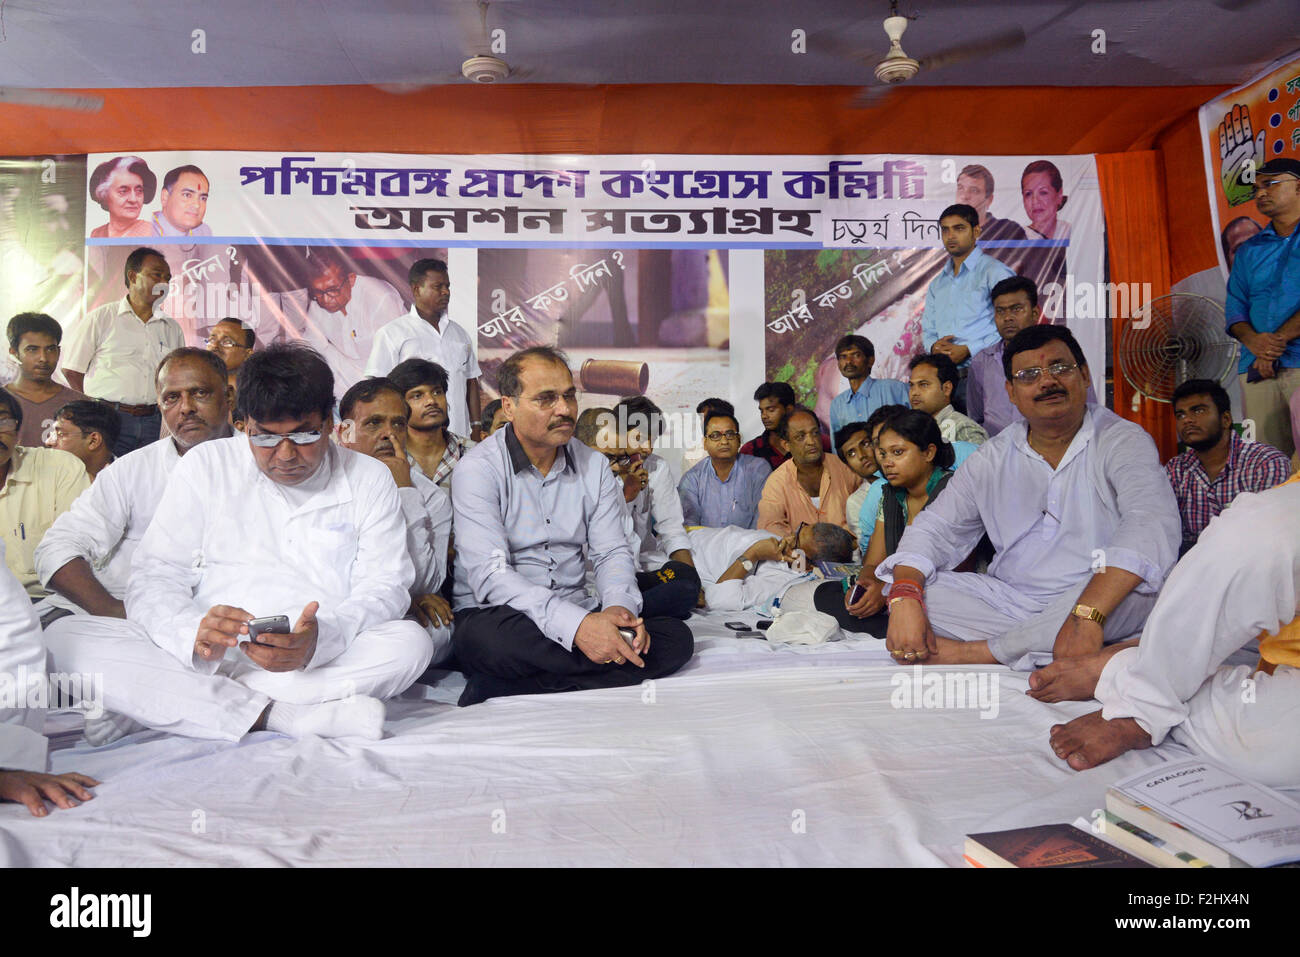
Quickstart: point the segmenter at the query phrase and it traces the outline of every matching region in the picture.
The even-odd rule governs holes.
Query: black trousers
[[[643,597],[642,618],[670,617],[685,620],[690,616],[696,607],[701,584],[698,574],[692,566],[677,561],[670,561],[656,571],[637,573],[636,580]]]
[[[575,646],[570,652],[543,634],[530,617],[507,605],[457,611],[451,646],[469,681],[458,703],[463,707],[492,697],[630,686],[674,673],[693,656],[693,635],[682,621],[667,617],[643,617],[652,645],[643,658],[646,667],[640,669],[628,661],[621,665],[593,662]]]
[[[889,616],[883,611],[867,618],[858,618],[849,614],[844,604],[846,594],[840,580],[824,582],[814,591],[814,604],[817,611],[826,613],[835,618],[843,631],[862,634],[869,634],[878,639],[884,639],[887,635]]]

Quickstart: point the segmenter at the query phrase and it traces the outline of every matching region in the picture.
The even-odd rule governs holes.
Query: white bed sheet
[[[959,865],[966,832],[1088,817],[1113,779],[1183,752],[1174,745],[1132,755],[1082,775],[1065,768],[1046,747],[1049,725],[1095,708],[1095,704],[1043,705],[1025,696],[1026,678],[999,668],[961,669],[997,673],[1001,695],[996,719],[981,719],[977,710],[896,710],[890,703],[898,668],[875,639],[853,639],[812,648],[771,647],[765,640],[732,638],[721,622],[753,618],[731,614],[692,618],[699,654],[681,673],[646,687],[494,700],[465,710],[453,706],[460,679],[390,702],[386,740],[370,744],[254,734],[235,746],[143,732],[96,751],[81,745],[52,753],[53,771],[79,770],[102,779],[96,800],[38,821],[17,805],[0,805],[0,862],[6,866],[367,865],[419,866],[773,865]]]

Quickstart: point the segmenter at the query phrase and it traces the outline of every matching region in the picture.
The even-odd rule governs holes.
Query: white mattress
[[[903,672],[872,638],[841,641],[811,649],[772,647],[765,640],[732,638],[721,622],[754,617],[731,613],[692,618],[698,654],[679,674],[646,687],[500,699],[462,710],[452,704],[463,683],[458,677],[392,702],[383,742],[357,743],[256,733],[235,746],[143,732],[96,751],[81,744],[52,752],[52,770],[87,772],[104,782],[88,805],[34,820],[20,805],[0,805],[0,864],[7,866],[354,865],[428,866],[771,865],[959,866],[966,832],[1088,817],[1116,777],[1186,753],[1175,745],[1129,755],[1092,772],[1071,772],[1046,747],[1049,726],[1096,708],[1095,703],[1044,705],[1025,696],[1026,677],[1000,668],[953,669],[997,674],[1000,689],[998,717],[984,720],[977,710],[898,710],[891,705],[892,679]]]

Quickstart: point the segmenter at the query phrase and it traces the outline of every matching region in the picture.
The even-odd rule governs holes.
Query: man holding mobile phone
[[[134,560],[125,600],[127,620],[73,616],[53,625],[46,635],[58,670],[104,674],[105,707],[145,726],[189,736],[229,740],[263,729],[294,736],[381,738],[385,712],[382,700],[408,688],[427,666],[433,649],[428,633],[404,617],[415,572],[408,550],[391,546],[405,539],[406,528],[396,486],[382,462],[331,444],[333,377],[323,357],[305,346],[282,344],[251,356],[238,371],[237,396],[245,427],[243,435],[209,441],[189,451],[176,466]],[[250,634],[251,620],[282,615],[293,625],[287,630]]]
[[[574,439],[578,396],[564,355],[546,346],[512,354],[499,369],[498,385],[509,424],[467,453],[452,475],[452,495],[457,548],[453,597],[455,616],[453,648],[469,679],[459,703],[464,707],[497,696],[632,685],[675,672],[693,653],[693,637],[683,621],[668,617],[642,619],[634,556],[623,526],[623,491],[603,455]],[[588,557],[596,573],[596,598],[587,596],[585,568]]]

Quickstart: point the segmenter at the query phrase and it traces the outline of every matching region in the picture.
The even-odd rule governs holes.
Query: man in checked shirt
[[[1179,442],[1188,449],[1164,464],[1177,500],[1182,524],[1182,542],[1180,556],[1193,546],[1204,529],[1239,493],[1264,491],[1286,480],[1290,472],[1290,462],[1282,452],[1263,442],[1244,441],[1234,432],[1228,394],[1219,383],[1208,379],[1191,379],[1177,387],[1172,400]]]

